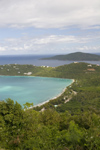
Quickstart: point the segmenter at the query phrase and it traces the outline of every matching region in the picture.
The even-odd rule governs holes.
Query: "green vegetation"
[[[56,67],[57,68],[38,67],[30,65],[16,65],[16,69],[18,67],[21,73],[17,74],[18,73],[15,68],[14,65],[10,65],[0,66],[1,70],[0,71],[0,75],[24,75],[25,72],[32,72],[31,76],[32,75],[53,77],[70,78],[75,79],[75,82],[67,88],[65,92],[61,96],[56,99],[52,100],[45,104],[39,107],[35,107],[32,109],[27,109],[34,104],[25,103],[24,110],[17,102],[15,103],[10,99],[5,100],[0,102],[0,149],[3,150],[100,150],[100,91],[100,66],[87,64],[88,63],[72,63],[72,64]],[[9,72],[7,70],[9,66]]]
[[[52,59],[57,60],[65,60],[78,61],[100,61],[100,56],[98,55],[86,53],[78,52],[74,53],[73,53],[65,55],[58,55],[51,57],[47,58],[43,58],[43,60],[51,60],[49,59],[54,60]]]
[[[13,64],[9,65],[10,64],[6,65],[2,65],[4,66],[0,65],[0,75],[8,75],[17,76],[15,75],[20,76],[26,76],[29,74],[27,73],[31,73],[28,75],[34,75],[38,76],[45,73],[45,71],[48,72],[51,70],[51,67],[47,68],[48,67],[39,67],[32,65],[23,65]]]

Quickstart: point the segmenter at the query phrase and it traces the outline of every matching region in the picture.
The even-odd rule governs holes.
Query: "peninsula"
[[[26,104],[24,104],[24,110],[18,102],[15,102],[9,98],[0,102],[0,150],[43,150],[98,150],[100,146],[100,103],[100,67],[97,63],[97,65],[80,62],[81,63],[73,63],[57,67],[45,67],[41,66],[39,67],[31,65],[22,65],[14,64],[0,65],[0,74],[2,79],[2,75],[17,76],[39,76],[48,77],[65,78],[74,79],[74,82],[66,88],[64,92],[53,100],[51,99],[48,103],[29,109],[33,104],[29,102],[29,98]],[[40,94],[40,91],[37,92]]]
[[[42,60],[63,60],[76,61],[100,61],[100,55],[92,54],[88,53],[77,52],[73,53],[72,53],[64,55],[58,55],[51,57],[46,58],[42,58]]]

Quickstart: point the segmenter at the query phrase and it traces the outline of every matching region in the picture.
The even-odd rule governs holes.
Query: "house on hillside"
[[[90,68],[86,70],[94,72],[96,70],[94,68]]]
[[[33,72],[30,72],[26,73],[23,74],[27,75],[31,75],[32,73]]]

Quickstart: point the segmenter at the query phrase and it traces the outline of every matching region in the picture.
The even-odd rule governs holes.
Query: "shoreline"
[[[55,97],[52,98],[39,104],[35,105],[31,107],[28,108],[31,109],[35,107],[39,107],[49,102],[50,101],[55,99],[59,97],[66,91],[67,87],[72,85],[75,81],[75,79],[72,79],[72,83],[70,84],[65,88],[64,88],[62,92]]]
[[[49,99],[38,104],[32,106],[27,109],[31,109],[35,107],[39,107],[49,102],[58,98],[59,97],[66,91],[67,87],[71,86],[75,81],[75,79],[71,79],[71,83],[68,84],[70,85],[66,85],[66,87],[62,89],[62,91],[53,97]],[[37,77],[37,76],[8,76],[11,77]],[[8,75],[0,75],[0,77],[6,76]],[[55,78],[53,77],[46,77],[49,78]],[[66,79],[67,78],[63,78],[61,79]],[[38,78],[39,77],[41,76],[38,76]],[[58,78],[60,79],[62,78]]]
[[[38,106],[39,107],[49,102],[50,101],[55,99],[61,96],[65,91],[67,87],[65,88],[64,88],[62,92],[56,96],[46,101],[41,103],[34,106],[32,107],[37,107]]]
[[[38,104],[32,106],[26,109],[31,109],[35,107],[39,107],[47,103],[52,100],[57,99],[59,97],[66,91],[67,87],[72,85],[75,81],[75,79],[70,79],[72,80],[70,84],[68,85],[63,89],[62,89],[61,93],[57,93],[59,94],[55,96],[54,97],[47,100]],[[5,77],[3,76],[7,77],[5,76],[9,77],[7,76],[12,77],[41,77],[39,76],[18,76],[4,75],[0,75],[0,77]],[[46,77],[49,78],[56,78],[54,77]],[[61,79],[66,79],[67,78],[63,78]],[[44,76],[43,78],[45,78]],[[62,78],[58,78],[60,79]]]

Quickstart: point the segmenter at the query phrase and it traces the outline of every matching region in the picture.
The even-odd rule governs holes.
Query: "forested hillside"
[[[26,103],[24,106],[25,110],[17,102],[15,103],[10,99],[5,100],[0,102],[0,149],[3,150],[100,150],[100,91],[100,66],[96,65],[92,65],[85,63],[72,63],[72,64],[61,66],[54,68],[41,67],[37,67],[30,65],[16,65],[16,68],[19,68],[20,72],[20,75],[24,75],[25,72],[32,72],[31,76],[32,75],[46,76],[55,77],[68,78],[75,79],[75,82],[67,88],[65,92],[59,97],[39,107],[36,107],[32,109],[27,109],[32,104]],[[14,65],[6,66],[1,66],[0,75],[19,75],[14,72],[15,68]],[[9,66],[9,72],[7,70]]]
[[[43,60],[50,60],[48,59],[55,60],[65,60],[78,61],[100,61],[100,56],[98,55],[88,53],[76,52],[77,53],[73,53],[62,55],[58,55],[51,57],[47,58],[43,58]]]

